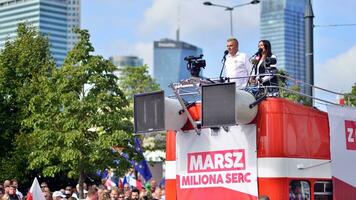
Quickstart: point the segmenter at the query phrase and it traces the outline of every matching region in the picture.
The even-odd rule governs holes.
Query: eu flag
[[[141,174],[142,178],[143,176],[146,181],[147,181],[152,178],[152,175],[149,167],[146,160],[145,159],[143,155],[142,148],[140,144],[140,142],[138,138],[134,138],[135,151],[140,154],[141,160],[137,162],[135,161],[134,163],[134,167],[137,172]]]

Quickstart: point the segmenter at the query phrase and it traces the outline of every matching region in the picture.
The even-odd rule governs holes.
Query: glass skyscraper
[[[164,90],[166,95],[170,95],[173,94],[172,90],[167,86],[173,82],[179,82],[180,80],[187,79],[191,77],[190,73],[187,69],[186,61],[183,59],[188,56],[198,56],[202,54],[202,50],[195,46],[182,41],[167,39],[162,39],[162,40],[154,42],[154,57],[153,76],[162,89]]]
[[[261,22],[260,26],[261,30],[261,39],[265,39],[270,41],[272,46],[272,52],[276,55],[278,60],[277,65],[280,68],[284,68],[291,77],[306,82],[305,44],[305,24],[304,20],[305,4],[305,0],[263,0],[261,7]]]
[[[143,66],[143,59],[139,58],[136,56],[112,56],[108,59],[116,66],[119,67],[130,66],[135,67],[139,66]]]
[[[73,45],[74,40],[76,39],[72,31],[69,27],[73,27],[75,25],[80,26],[80,0],[0,0],[0,49],[2,48],[7,40],[15,39],[18,23],[24,22],[38,29],[43,34],[48,37],[50,44],[50,51],[58,66],[62,65],[68,51]]]
[[[139,58],[136,56],[113,56],[109,57],[109,59],[117,68],[118,69],[128,66],[130,67],[134,67],[143,66],[143,59]],[[113,73],[117,76],[120,77],[121,75],[119,70],[117,70]]]
[[[73,31],[73,29],[77,27],[80,28],[81,20],[80,14],[81,14],[80,10],[81,6],[81,0],[66,0],[67,8],[67,28],[68,26],[67,34],[67,38],[68,38],[67,42],[68,46],[68,50],[71,50],[78,39],[76,34]]]

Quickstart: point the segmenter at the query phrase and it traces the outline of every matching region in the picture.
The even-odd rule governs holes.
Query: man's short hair
[[[233,41],[237,43],[238,45],[238,40],[235,38],[230,38],[226,40],[228,41],[226,42],[232,42]]]
[[[131,193],[136,192],[139,194],[140,194],[140,192],[137,188],[133,188],[131,191]]]
[[[9,186],[12,188],[17,189],[17,186],[13,184]]]
[[[6,187],[10,187],[11,183],[11,181],[9,180],[5,180],[3,186]]]

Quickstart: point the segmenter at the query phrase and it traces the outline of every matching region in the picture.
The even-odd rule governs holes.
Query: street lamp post
[[[253,4],[257,4],[261,1],[259,0],[252,0],[251,2],[247,3],[240,4],[233,6],[227,6],[219,4],[212,3],[208,1],[203,3],[203,5],[209,6],[213,6],[225,8],[225,11],[229,11],[230,13],[230,33],[232,37],[233,35],[233,20],[232,11],[237,7],[241,7],[247,5]]]

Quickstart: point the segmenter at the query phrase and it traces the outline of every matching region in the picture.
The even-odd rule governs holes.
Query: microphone
[[[261,48],[257,49],[259,50],[252,56],[256,56],[262,53],[263,49]]]
[[[225,49],[224,54],[222,61],[223,63],[226,59],[226,57],[229,52],[230,51],[226,50]]]
[[[260,58],[259,59],[259,54],[260,56],[263,50],[261,49],[263,48],[259,48],[257,52],[249,58],[250,63],[252,63],[254,65],[258,63]]]
[[[259,59],[259,54],[260,56],[263,50],[261,49],[263,48],[259,48],[257,52],[249,58],[250,63],[254,65],[258,63],[260,58]]]

